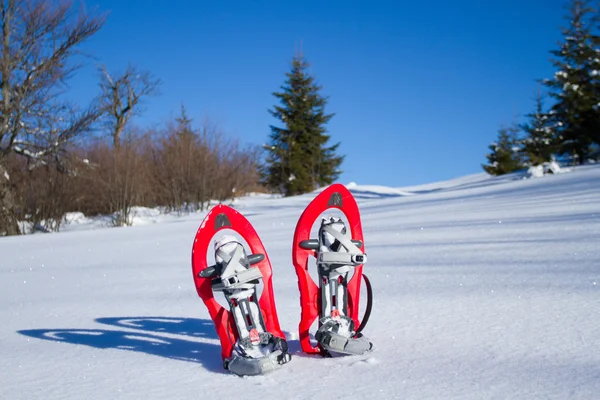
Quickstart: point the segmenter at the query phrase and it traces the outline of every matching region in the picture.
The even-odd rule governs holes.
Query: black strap
[[[354,336],[358,336],[362,330],[363,330],[367,323],[371,313],[372,305],[372,288],[369,280],[365,274],[363,274],[363,277],[366,285],[367,291],[367,303],[365,313],[363,317],[362,321]]]

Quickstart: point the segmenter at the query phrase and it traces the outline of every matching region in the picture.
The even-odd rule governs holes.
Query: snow
[[[97,216],[89,217],[79,212],[66,213],[63,219],[61,227],[61,232],[77,231],[108,228],[113,226],[118,214],[106,216]],[[153,209],[145,207],[131,207],[130,214],[128,221],[130,226],[140,226],[159,223],[176,222],[181,222],[182,219],[180,214],[176,212],[165,212],[159,209]],[[27,224],[23,223],[27,232],[28,229]]]
[[[542,177],[549,174],[556,174],[560,173],[569,172],[569,169],[562,169],[557,162],[553,161],[549,162],[546,162],[542,164],[534,166],[530,166],[525,174],[525,178],[537,178]]]
[[[524,179],[518,174],[496,177],[478,174],[443,182],[398,189],[352,185],[359,201],[369,262],[364,267],[374,289],[374,309],[364,333],[375,345],[374,351],[365,355],[327,359],[300,354],[297,331],[300,314],[297,282],[291,261],[291,246],[295,223],[314,194],[283,198],[261,194],[239,199],[233,204],[250,220],[262,238],[272,264],[274,289],[280,324],[287,333],[294,359],[277,371],[261,377],[239,378],[222,370],[219,345],[207,311],[194,289],[190,262],[192,241],[205,213],[194,213],[183,217],[144,215],[156,221],[139,227],[91,229],[83,224],[85,217],[74,214],[65,232],[0,238],[0,344],[0,399],[185,399],[347,399],[597,399],[600,388],[600,278],[600,202],[600,165],[596,164],[537,179]],[[397,191],[410,192],[412,196],[388,195]]]
[[[572,84],[568,82],[563,85],[563,89],[564,91],[573,90],[573,91],[578,92],[580,85],[576,84]]]
[[[568,76],[567,72],[563,71],[559,71],[555,72],[555,77],[560,77],[567,80]]]
[[[534,166],[528,167],[527,174],[528,177],[537,178],[544,176],[544,169],[542,165],[538,165]]]
[[[559,173],[568,172],[570,171],[568,169],[564,170],[561,168],[559,164],[555,161],[549,161],[551,162],[544,163],[545,172],[555,174]]]
[[[18,146],[14,146],[14,150],[17,152],[29,157],[33,158],[37,158],[41,157],[44,153],[43,151],[40,151],[36,153],[33,153],[27,149],[23,149],[22,147]]]
[[[490,180],[489,176],[486,172],[476,173],[477,174],[468,175],[444,181],[399,188],[399,190],[414,193],[422,193],[438,191],[444,189],[463,188],[472,185],[484,184]]]
[[[357,185],[354,181],[346,185],[347,187],[356,198],[365,198],[372,197],[376,198],[386,196],[408,196],[413,195],[413,193],[395,188],[393,188],[377,185]]]
[[[162,215],[159,210],[145,207],[133,207],[131,211],[131,223],[136,226],[155,223],[160,222]]]

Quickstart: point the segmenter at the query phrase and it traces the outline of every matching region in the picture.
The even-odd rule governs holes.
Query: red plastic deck
[[[294,235],[292,252],[293,262],[298,279],[298,285],[300,290],[301,318],[299,325],[299,337],[302,350],[309,354],[317,354],[322,352],[321,347],[313,347],[310,341],[309,330],[312,325],[319,315],[319,290],[318,286],[311,277],[308,271],[310,261],[315,264],[312,266],[316,269],[316,251],[304,249],[299,246],[302,241],[310,239],[311,228],[320,215],[329,209],[338,209],[345,215],[353,240],[360,240],[363,244],[361,249],[365,254],[365,248],[359,210],[355,199],[345,186],[338,184],[333,184],[319,194],[307,207],[299,219]],[[348,316],[353,319],[356,327],[361,326],[358,317],[360,289],[362,277],[363,264],[355,268],[354,274],[348,283]]]
[[[207,267],[207,252],[214,249],[210,246],[212,238],[220,231],[224,229],[230,229],[238,233],[248,244],[251,254],[261,254],[265,256],[263,260],[251,266],[251,268],[259,268],[262,275],[264,287],[259,299],[259,306],[264,318],[266,330],[274,335],[285,339],[280,327],[277,315],[272,284],[272,268],[268,256],[262,243],[254,228],[244,216],[229,206],[223,205],[217,205],[207,214],[196,234],[192,250],[192,271],[197,292],[208,309],[221,343],[223,359],[230,357],[238,337],[233,316],[230,312],[219,304],[214,297],[211,285],[212,278],[202,278],[198,274]]]

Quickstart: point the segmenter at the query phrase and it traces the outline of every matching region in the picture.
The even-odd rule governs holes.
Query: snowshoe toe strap
[[[366,254],[341,253],[337,252],[323,252],[319,254],[318,262],[325,264],[334,264],[351,265],[355,266],[366,263],[367,258]]]
[[[318,250],[319,248],[319,240],[317,239],[307,239],[309,240],[304,240],[299,243],[300,248],[302,248],[308,250]],[[359,248],[363,246],[363,245],[362,241],[354,239],[350,241]]]
[[[251,289],[257,284],[262,277],[260,270],[256,267],[250,267],[250,262],[241,244],[234,242],[230,242],[216,249],[215,257],[217,264],[214,270],[219,270],[219,277],[214,279],[211,285],[213,290]],[[265,257],[261,254],[251,255],[253,263],[259,262]],[[233,244],[233,249],[225,250],[224,247]]]
[[[259,283],[259,279],[261,279],[262,275],[259,269],[255,267],[247,269],[227,277],[223,277],[219,280],[215,280],[212,286],[213,290],[222,290],[242,288],[247,288],[244,284],[251,284],[250,288],[254,285]]]
[[[213,278],[217,277],[221,273],[222,267],[219,265],[211,265],[199,272],[197,276],[204,278]],[[252,254],[247,256],[247,258],[249,265],[253,265],[262,261],[266,258],[263,254]]]
[[[322,264],[338,264],[355,266],[366,263],[368,257],[360,250],[359,246],[362,246],[362,242],[353,240],[346,234],[338,231],[329,225],[323,225],[321,228],[323,232],[330,235],[346,249],[346,252],[336,251],[322,251],[318,253],[318,262]]]

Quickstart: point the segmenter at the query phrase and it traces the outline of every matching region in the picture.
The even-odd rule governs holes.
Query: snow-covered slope
[[[374,287],[374,311],[364,332],[376,345],[369,355],[328,359],[301,355],[298,342],[299,296],[290,253],[293,231],[299,215],[315,194],[281,199],[263,195],[239,199],[234,205],[247,216],[261,236],[273,263],[275,294],[281,327],[288,332],[294,359],[278,371],[262,377],[238,378],[221,369],[219,344],[207,312],[194,290],[190,262],[191,244],[203,214],[179,218],[153,217],[157,223],[134,227],[89,230],[75,225],[66,227],[66,233],[0,238],[0,399],[281,399],[597,399],[600,387],[600,166],[578,168],[568,173],[536,179],[494,178],[479,175],[444,183],[398,189],[351,185],[361,207],[369,262],[365,267]]]

